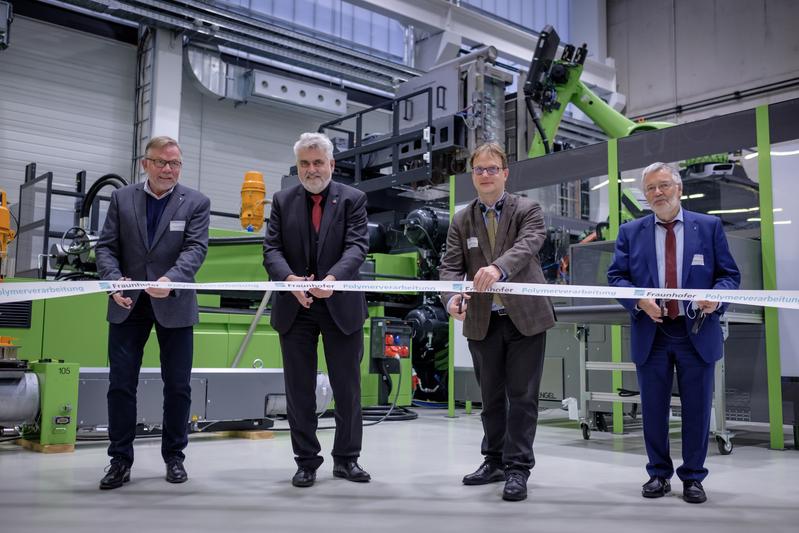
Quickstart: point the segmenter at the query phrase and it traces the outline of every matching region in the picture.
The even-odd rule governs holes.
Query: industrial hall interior
[[[786,0],[0,0],[0,532],[269,531],[371,532],[386,531],[796,532],[799,528],[795,481],[799,476],[799,263],[797,183],[799,156],[799,2]]]

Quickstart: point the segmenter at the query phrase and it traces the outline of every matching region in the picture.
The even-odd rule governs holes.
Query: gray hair
[[[642,190],[644,187],[644,179],[650,174],[662,171],[670,173],[674,182],[679,185],[682,185],[682,180],[678,170],[677,170],[672,166],[666,163],[660,162],[656,162],[649,165],[642,171],[641,182]]]
[[[165,148],[169,146],[176,146],[182,155],[182,151],[177,141],[169,136],[157,136],[150,139],[145,148],[145,156],[149,156],[150,150],[155,149],[161,149]]]
[[[325,152],[328,159],[333,159],[333,145],[330,139],[325,134],[314,132],[301,133],[299,140],[295,143],[293,149],[296,158],[300,150],[317,148],[322,150]]]

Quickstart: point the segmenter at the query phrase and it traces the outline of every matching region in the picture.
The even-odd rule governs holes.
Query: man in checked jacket
[[[473,183],[479,196],[455,215],[448,232],[446,252],[440,267],[440,279],[460,281],[467,277],[479,292],[470,296],[456,293],[444,293],[442,299],[450,315],[464,322],[463,333],[467,337],[477,379],[481,388],[484,435],[481,448],[485,460],[477,470],[463,478],[464,485],[477,485],[505,481],[502,498],[512,502],[527,498],[527,480],[534,465],[533,445],[538,417],[538,399],[544,359],[546,330],[554,326],[555,321],[551,303],[547,297],[512,295],[494,295],[483,292],[497,282],[546,283],[537,254],[545,239],[545,226],[540,207],[536,202],[504,191],[509,172],[506,154],[498,143],[487,143],[478,147],[471,156]]]

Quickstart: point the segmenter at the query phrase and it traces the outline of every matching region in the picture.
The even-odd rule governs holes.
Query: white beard
[[[307,180],[305,181],[301,180],[302,185],[306,190],[312,194],[318,194],[322,192],[328,185],[332,179],[332,175],[331,177],[323,181],[315,180]]]

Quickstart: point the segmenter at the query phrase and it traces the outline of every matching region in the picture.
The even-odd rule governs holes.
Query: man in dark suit
[[[143,291],[117,292],[111,295],[108,307],[110,383],[108,393],[109,430],[111,465],[100,484],[101,489],[115,489],[129,480],[134,456],[133,444],[136,424],[136,392],[144,347],[154,325],[160,347],[161,373],[164,384],[164,400],[162,456],[166,464],[166,480],[174,484],[187,481],[183,451],[188,441],[188,421],[190,405],[190,380],[193,352],[193,325],[199,321],[195,291],[151,288]],[[142,165],[148,177],[146,181],[114,191],[96,249],[98,270],[103,280],[126,280],[192,282],[207,253],[210,201],[203,194],[177,183],[182,166],[181,151],[176,141],[168,137],[154,137],[147,145]]]
[[[316,436],[315,389],[318,357],[317,348],[320,332],[335,403],[336,429],[332,453],[334,476],[357,482],[368,482],[371,476],[358,465],[362,441],[362,420],[360,400],[360,363],[363,353],[363,324],[368,315],[364,293],[313,289],[309,291],[275,292],[270,323],[279,334],[284,367],[288,418],[293,448],[298,469],[292,480],[293,486],[308,487],[314,484],[317,470],[323,461],[320,444]],[[366,195],[358,190],[331,180],[335,163],[332,142],[321,133],[304,133],[294,146],[300,184],[274,193],[264,246],[264,265],[271,279],[277,281],[329,280],[356,280],[368,250]]]
[[[553,309],[548,298],[516,295],[493,295],[479,292],[472,295],[443,294],[442,299],[450,315],[464,321],[463,332],[467,338],[481,392],[484,435],[481,449],[485,461],[475,472],[464,477],[463,484],[475,486],[504,480],[503,500],[521,501],[527,497],[527,480],[534,463],[533,445],[538,415],[538,398],[544,358],[546,331],[554,325]],[[471,158],[473,181],[479,197],[455,214],[449,229],[445,254],[440,265],[440,279],[461,281],[465,276],[473,281],[476,291],[484,291],[498,281],[511,282],[546,283],[537,254],[545,239],[545,225],[538,203],[504,191],[509,170],[505,153],[498,143],[487,143],[477,148]]]
[[[670,300],[659,302],[651,299],[619,300],[631,312],[631,356],[636,366],[640,391],[645,444],[649,461],[646,468],[650,478],[643,486],[642,495],[646,498],[662,497],[671,490],[670,482],[674,469],[669,450],[668,424],[674,372],[676,368],[681,403],[683,464],[675,471],[683,483],[683,499],[690,503],[701,503],[707,500],[702,483],[708,472],[704,465],[707,451],[715,364],[723,355],[723,342],[720,318],[727,306],[704,300],[693,302]],[[738,289],[741,275],[729,250],[720,218],[681,209],[682,182],[679,173],[665,163],[654,163],[642,171],[642,188],[654,214],[621,225],[617,239],[614,259],[608,271],[609,285],[624,287],[650,287],[700,289]]]

